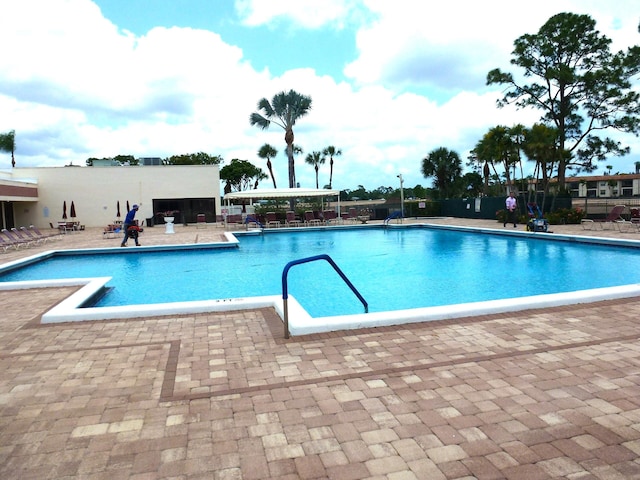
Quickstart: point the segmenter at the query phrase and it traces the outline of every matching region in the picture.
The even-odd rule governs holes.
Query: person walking
[[[507,209],[505,220],[502,227],[506,227],[506,223],[513,223],[513,227],[516,228],[517,224],[517,200],[514,191],[510,191],[509,197],[507,197],[505,204]]]
[[[128,238],[129,232],[128,230],[130,226],[134,225],[134,221],[135,215],[139,208],[137,204],[134,204],[131,210],[127,214],[124,221],[123,228],[124,232],[124,236],[120,247],[126,247]],[[141,246],[138,242],[138,238],[136,236],[135,240],[136,246]]]

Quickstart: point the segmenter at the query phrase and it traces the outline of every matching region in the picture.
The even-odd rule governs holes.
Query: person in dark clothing
[[[131,210],[127,214],[124,221],[123,228],[124,232],[124,236],[120,247],[127,247],[127,242],[129,235],[129,227],[135,224],[134,221],[135,215],[139,208],[137,204],[134,204]],[[135,240],[136,246],[139,246],[138,240],[136,236]]]
[[[136,246],[140,246],[140,244],[138,240],[139,236],[140,233],[143,232],[143,228],[140,227],[136,225],[131,225],[128,229],[128,238],[134,239]]]

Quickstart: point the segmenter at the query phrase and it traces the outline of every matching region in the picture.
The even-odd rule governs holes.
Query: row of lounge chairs
[[[4,253],[11,249],[27,248],[31,246],[35,246],[60,237],[60,232],[56,230],[55,233],[47,234],[43,234],[38,228],[31,224],[28,228],[22,226],[19,228],[4,229],[0,230],[0,247]]]
[[[343,213],[339,218],[335,210],[315,211],[305,211],[302,217],[298,217],[295,212],[287,210],[284,222],[280,220],[275,212],[268,212],[263,216],[248,215],[244,217],[240,214],[233,214],[226,217],[226,224],[254,224],[261,228],[278,228],[283,226],[290,227],[318,226],[350,222],[360,222],[364,223],[370,218],[359,215],[355,209],[350,209],[349,213]]]
[[[601,219],[582,219],[581,224],[584,230],[597,230],[616,229],[622,232],[640,232],[640,208],[636,207],[630,209],[630,218],[628,221],[622,216],[626,208],[626,205],[615,205],[605,218]]]

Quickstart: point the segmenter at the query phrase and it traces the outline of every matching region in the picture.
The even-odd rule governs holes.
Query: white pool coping
[[[342,330],[347,330],[460,318],[467,317],[596,302],[606,300],[628,298],[640,296],[640,284],[628,285],[487,301],[390,311],[314,318],[289,294],[287,304],[289,332],[293,336]],[[0,290],[74,286],[80,288],[42,315],[41,323],[55,323],[139,318],[265,308],[273,308],[284,321],[284,303],[281,295],[180,302],[108,307],[80,307],[103,289],[112,277],[98,277],[17,282],[0,282]],[[609,239],[594,237],[577,237],[539,233],[511,231],[506,232],[470,227],[455,227],[427,224],[421,224],[429,227],[491,234],[537,236],[572,242],[639,247],[640,241]],[[19,264],[32,262],[56,253],[51,251],[3,265],[2,269]],[[139,247],[158,250],[181,248],[185,246]],[[233,234],[226,234],[232,245],[239,243]],[[200,244],[189,248],[199,248],[210,246],[222,246],[222,244]],[[91,251],[109,251],[113,253],[113,249],[91,249]]]

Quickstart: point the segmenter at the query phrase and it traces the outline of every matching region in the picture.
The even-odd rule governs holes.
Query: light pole
[[[403,182],[403,178],[402,174],[400,174],[396,176],[399,178],[400,182],[400,186],[401,206],[401,219],[404,218],[404,199]]]

